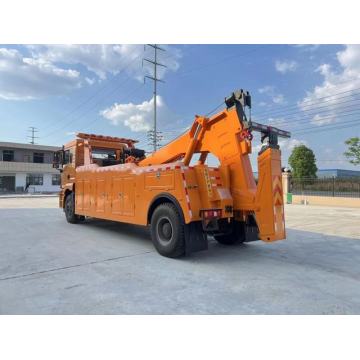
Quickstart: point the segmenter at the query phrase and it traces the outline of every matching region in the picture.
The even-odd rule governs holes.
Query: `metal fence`
[[[303,178],[299,179],[293,178],[290,183],[290,192],[295,195],[327,196],[334,197],[339,197],[360,198],[360,177],[352,178],[349,177],[345,178],[321,178],[315,179]]]

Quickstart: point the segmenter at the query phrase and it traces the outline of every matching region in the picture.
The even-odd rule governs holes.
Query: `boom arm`
[[[208,153],[215,155],[218,159],[224,172],[229,174],[230,190],[233,198],[234,212],[241,215],[245,212],[255,212],[261,239],[268,241],[276,240],[285,237],[283,217],[280,152],[278,144],[278,137],[290,137],[290,133],[271,127],[252,122],[246,118],[245,107],[251,107],[251,98],[249,93],[241,90],[233,93],[230,97],[225,99],[226,109],[210,118],[196,116],[194,122],[189,130],[145,159],[139,162],[139,166],[163,164],[179,160],[188,166],[194,153],[200,153],[199,163],[203,164]],[[259,181],[256,187],[249,157],[251,151],[252,131],[260,131],[263,145],[258,157]]]

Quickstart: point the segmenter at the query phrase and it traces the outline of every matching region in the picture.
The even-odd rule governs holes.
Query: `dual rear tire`
[[[244,231],[245,229],[242,222],[237,221],[233,221],[231,224],[231,230],[229,233],[225,234],[218,235],[214,235],[215,240],[219,243],[225,245],[231,245],[240,244],[244,242],[245,240],[245,233]]]

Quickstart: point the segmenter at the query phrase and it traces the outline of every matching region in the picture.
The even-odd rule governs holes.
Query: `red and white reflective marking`
[[[92,156],[92,148],[90,144],[88,144],[89,155],[90,163],[91,165],[93,163]]]
[[[183,183],[184,188],[185,192],[185,196],[187,204],[189,215],[190,218],[192,218],[192,213],[190,200],[188,192],[187,184],[185,176],[185,167],[181,167],[181,172]]]

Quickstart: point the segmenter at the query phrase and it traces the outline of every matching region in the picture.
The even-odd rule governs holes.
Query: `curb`
[[[5,199],[16,198],[20,199],[39,198],[47,198],[58,197],[58,194],[51,195],[47,195],[43,194],[44,195],[0,195],[0,199]]]

